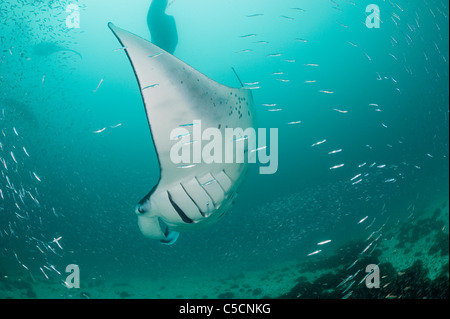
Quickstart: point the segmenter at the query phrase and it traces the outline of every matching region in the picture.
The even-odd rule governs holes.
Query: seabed
[[[171,281],[134,277],[111,278],[111,280],[85,279],[79,289],[68,289],[60,282],[42,279],[31,280],[29,275],[18,276],[1,273],[0,282],[0,299],[28,299],[32,298],[47,299],[232,299],[374,299],[449,299],[449,214],[448,195],[434,202],[427,208],[407,219],[385,229],[377,243],[366,249],[371,240],[366,238],[351,241],[337,249],[332,253],[309,256],[305,261],[288,263],[267,269],[237,274],[221,278],[212,278],[205,275],[197,277],[189,276],[174,276]],[[371,264],[378,265],[380,272],[380,289],[366,287],[366,266]]]

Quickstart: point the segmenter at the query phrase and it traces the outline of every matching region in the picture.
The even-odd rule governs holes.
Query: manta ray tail
[[[234,67],[232,67],[232,69],[238,80],[242,88],[243,86],[244,88],[243,82],[241,80]]]

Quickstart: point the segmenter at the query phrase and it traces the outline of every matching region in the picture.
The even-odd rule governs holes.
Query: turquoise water
[[[0,273],[30,281],[38,295],[43,286],[62,286],[66,264],[78,264],[81,271],[81,282],[101,278],[106,283],[119,279],[125,282],[138,278],[190,281],[198,277],[213,279],[319,258],[354,240],[382,234],[389,228],[418,216],[436,201],[448,203],[448,22],[449,9],[447,1],[371,1],[380,7],[380,28],[370,29],[365,25],[367,1],[327,0],[257,0],[237,1],[175,0],[166,11],[176,19],[179,41],[174,55],[213,79],[231,87],[241,86],[231,68],[235,68],[243,82],[260,88],[253,90],[258,127],[279,129],[279,169],[275,175],[259,175],[257,166],[252,166],[232,209],[222,221],[205,230],[183,233],[175,245],[168,247],[142,237],[136,222],[134,207],[159,180],[159,169],[137,81],[126,55],[107,26],[108,21],[150,40],[146,14],[151,1],[33,1],[3,0],[0,4],[0,171]],[[80,28],[68,29],[66,8],[69,3],[79,4]],[[22,298],[17,289],[11,289],[1,295]],[[331,266],[338,268],[349,265],[337,258]],[[39,52],[39,43],[47,45]],[[414,251],[405,254],[414,259]]]

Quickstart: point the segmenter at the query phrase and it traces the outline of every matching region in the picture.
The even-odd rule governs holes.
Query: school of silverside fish
[[[48,229],[47,224],[56,222],[63,215],[41,200],[40,187],[43,178],[35,168],[34,160],[43,155],[33,151],[33,143],[41,143],[29,137],[34,135],[34,131],[43,129],[45,117],[56,111],[45,109],[46,115],[39,114],[43,105],[54,102],[54,105],[69,108],[71,103],[64,93],[64,79],[58,72],[59,67],[71,70],[79,57],[64,49],[77,45],[72,36],[74,32],[83,33],[84,31],[69,30],[65,23],[67,15],[66,8],[69,3],[77,3],[81,9],[87,7],[82,1],[13,1],[0,2],[0,93],[0,173],[0,240],[4,243],[0,256],[10,256],[34,278],[41,277],[47,279],[53,275],[60,276],[63,271],[54,265],[55,261],[63,256],[63,247],[60,243],[62,236],[57,232]],[[53,95],[46,87],[46,79],[51,79],[51,89],[59,93]]]

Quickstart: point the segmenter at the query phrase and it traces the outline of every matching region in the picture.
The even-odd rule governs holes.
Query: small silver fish
[[[314,147],[322,144],[326,142],[327,142],[326,138],[325,140],[318,142],[312,145],[312,147]]]
[[[315,251],[307,255],[308,256],[312,256],[320,253],[321,251],[322,253],[322,250],[318,250],[316,251]]]

